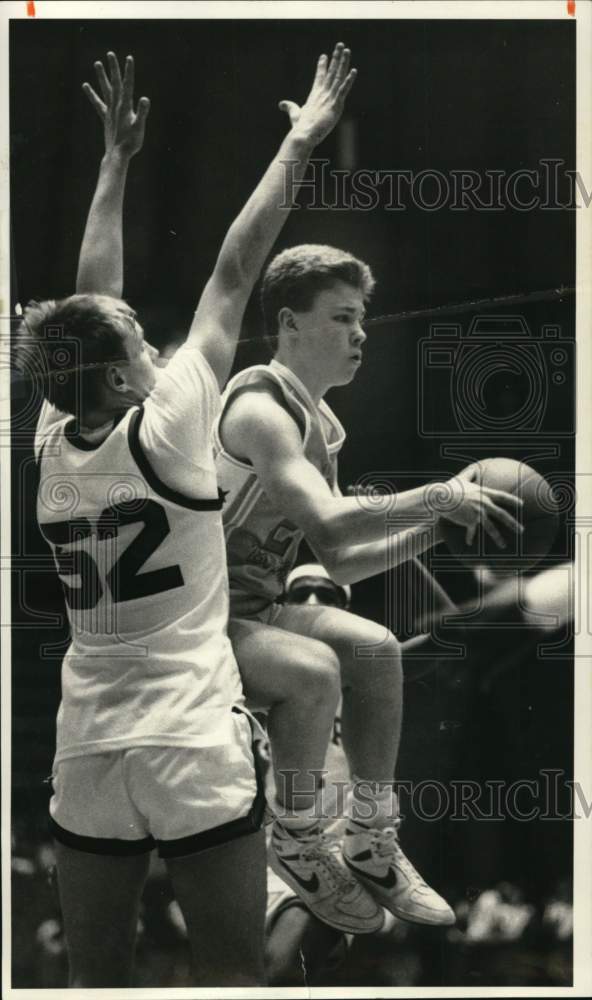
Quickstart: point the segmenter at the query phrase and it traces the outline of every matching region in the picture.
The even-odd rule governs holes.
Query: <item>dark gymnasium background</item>
[[[575,167],[575,23],[571,21],[268,21],[21,21],[10,24],[11,217],[13,241],[12,304],[73,293],[78,252],[102,149],[101,127],[80,89],[84,79],[95,84],[93,62],[111,49],[136,58],[136,94],[152,98],[145,147],[130,169],[125,210],[125,296],[137,309],[148,339],[161,347],[185,334],[223,236],[285,134],[287,121],[277,109],[279,99],[305,99],[317,57],[339,39],[351,46],[359,77],[348,102],[344,124],[317,152],[333,169],[473,171],[539,169],[541,159],[562,160],[561,173]],[[573,669],[568,642],[559,643],[557,655],[537,656],[536,643],[525,653],[477,637],[466,661],[442,664],[431,676],[408,685],[404,735],[398,778],[413,781],[540,782],[542,770],[560,772],[549,820],[453,820],[449,812],[430,821],[408,814],[402,836],[421,872],[457,906],[460,927],[446,937],[416,930],[391,943],[381,971],[359,968],[357,984],[428,985],[567,985],[571,978],[571,938],[547,917],[555,904],[568,908],[572,881],[572,830],[565,782],[573,773]],[[430,318],[380,324],[370,330],[363,368],[352,386],[331,393],[330,400],[349,433],[340,468],[343,486],[372,471],[403,488],[452,474],[473,459],[500,454],[527,460],[568,495],[573,472],[573,378],[574,298],[487,309],[500,320],[502,341],[511,315],[523,317],[524,339],[512,342],[518,371],[493,371],[484,387],[484,432],[466,436],[451,403],[455,358],[447,369],[429,369],[420,342],[430,339]],[[36,409],[20,386],[13,399],[13,814],[14,854],[13,986],[63,986],[64,957],[45,821],[65,632],[60,586],[35,525],[30,436]],[[403,211],[386,210],[386,193],[373,211],[307,209],[312,193],[304,192],[277,246],[320,241],[348,249],[371,264],[378,283],[369,316],[575,285],[575,214],[574,210],[422,211],[405,195]],[[520,410],[529,384],[518,360],[528,338],[541,344],[542,326],[557,327],[566,352],[563,383],[555,378],[548,342],[541,347],[545,372],[530,426],[507,419]],[[170,921],[157,922],[148,889],[136,985],[158,986],[179,940]],[[495,888],[501,901],[531,914],[519,935],[466,936],[472,906]],[[379,577],[354,587],[354,610],[377,620],[389,621],[398,579]],[[471,574],[448,561],[438,573],[458,600],[472,593]],[[549,562],[571,556],[569,502]],[[263,343],[239,345],[236,367],[267,359]],[[244,339],[262,334],[255,295],[245,318]],[[444,317],[467,332],[476,309]],[[534,803],[528,792],[517,801],[525,813]],[[424,805],[438,814],[438,804],[427,792]]]

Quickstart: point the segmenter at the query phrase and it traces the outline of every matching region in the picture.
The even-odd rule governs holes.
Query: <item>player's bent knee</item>
[[[379,640],[375,633],[358,642],[352,655],[344,659],[342,672],[343,680],[343,691],[354,689],[360,691],[367,691],[379,685],[385,698],[400,697],[403,683],[402,648],[396,637],[389,631],[381,630]]]
[[[300,680],[299,695],[314,703],[321,698],[325,704],[328,700],[338,700],[341,688],[341,675],[339,659],[330,647],[319,645],[314,654],[310,655]]]
[[[378,652],[378,657],[386,657],[400,661],[402,648],[400,642],[388,629],[383,643]]]
[[[349,640],[348,647],[349,655],[348,659],[352,661],[362,669],[371,669],[378,666],[386,660],[400,661],[402,648],[400,642],[390,630],[383,629],[370,632],[365,636],[358,636]]]

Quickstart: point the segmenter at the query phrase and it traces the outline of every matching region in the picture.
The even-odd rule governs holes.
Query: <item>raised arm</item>
[[[94,63],[102,100],[88,83],[83,84],[84,91],[103,123],[105,151],[101,162],[97,184],[87,220],[79,258],[76,288],[77,293],[99,293],[121,297],[123,286],[122,210],[126,178],[130,160],[142,148],[146,120],[150,105],[148,98],[142,97],[135,112],[133,105],[134,75],[134,61],[130,55],[126,60],[123,81],[116,56],[110,51],[107,55],[109,77],[101,61]]]
[[[332,130],[340,118],[346,97],[355,79],[356,70],[349,71],[349,52],[340,42],[335,48],[330,63],[324,54],[319,58],[315,78],[306,103],[301,107],[289,101],[280,102],[279,108],[288,113],[292,127],[259,184],[230,228],[224,241],[213,272],[202,294],[188,338],[204,353],[215,373],[221,388],[227,379],[233,360],[245,307],[264,262],[291,210],[284,206],[286,194],[286,164],[294,170],[290,173],[292,191],[296,191],[303,176],[312,151]]]

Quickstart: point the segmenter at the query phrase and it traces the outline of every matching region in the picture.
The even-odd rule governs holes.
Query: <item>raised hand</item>
[[[102,97],[102,100],[88,82],[83,84],[83,90],[103,122],[106,154],[116,151],[129,158],[140,150],[144,141],[145,125],[151,102],[145,97],[141,98],[135,111],[133,105],[134,75],[134,61],[132,55],[126,58],[123,81],[121,75],[118,60],[113,52],[108,52],[107,57],[109,77],[102,62],[98,61],[94,64]]]
[[[519,512],[523,505],[522,499],[505,491],[483,486],[474,481],[478,471],[476,465],[470,467],[458,476],[446,482],[445,486],[448,494],[441,506],[438,502],[438,495],[434,495],[434,502],[442,517],[456,524],[466,527],[466,544],[471,545],[477,530],[480,525],[500,548],[506,548],[506,543],[498,526],[502,526],[513,532],[518,531],[522,532],[524,528],[508,510],[499,505],[499,501]]]
[[[310,93],[305,104],[301,107],[292,101],[282,100],[278,107],[289,115],[293,131],[315,146],[321,142],[332,130],[340,119],[346,98],[358,73],[355,69],[349,70],[350,50],[344,47],[343,43],[337,43],[329,63],[326,55],[321,55],[318,61],[316,73]]]

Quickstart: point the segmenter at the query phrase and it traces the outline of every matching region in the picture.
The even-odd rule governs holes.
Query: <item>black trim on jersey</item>
[[[106,436],[95,442],[90,441],[84,438],[80,433],[76,431],[77,423],[76,418],[73,417],[64,427],[64,436],[69,443],[79,449],[85,451],[94,451],[101,447],[109,437],[109,436],[125,415],[126,411],[124,411],[114,419],[112,428]]]
[[[163,498],[185,508],[198,511],[220,511],[224,504],[226,493],[219,488],[217,498],[208,498],[200,499],[187,496],[177,491],[162,481],[155,472],[142,448],[139,438],[140,425],[145,411],[141,408],[131,417],[128,427],[128,442],[132,455],[142,474],[151,488]]]
[[[49,821],[50,832],[54,839],[68,847],[87,853],[117,856],[133,856],[151,851],[155,846],[155,842],[152,836],[134,840],[124,840],[112,838],[97,838],[76,834],[63,828],[50,816]]]

